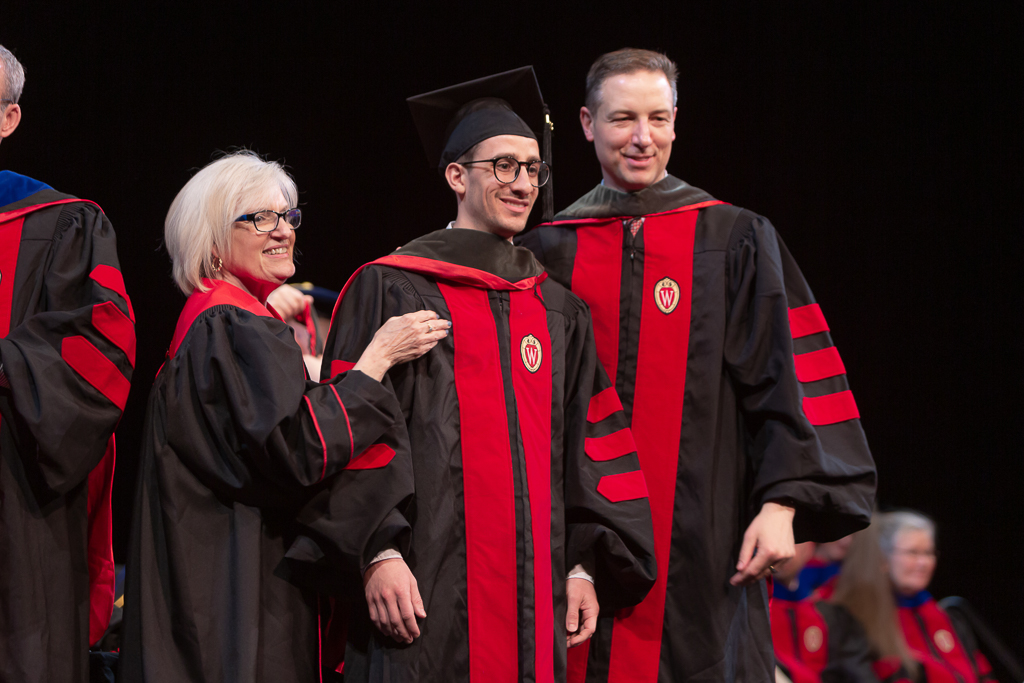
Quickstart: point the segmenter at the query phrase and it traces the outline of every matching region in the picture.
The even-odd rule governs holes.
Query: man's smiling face
[[[664,179],[674,138],[675,108],[670,84],[662,72],[644,70],[626,74],[616,74],[605,79],[600,88],[596,112],[585,107],[581,108],[581,121],[587,140],[594,142],[605,184],[625,192],[640,190]]]
[[[531,210],[538,194],[538,188],[532,186],[526,169],[521,170],[517,179],[511,183],[502,183],[495,177],[493,165],[484,163],[464,166],[465,172],[460,176],[464,179],[465,195],[459,209],[459,223],[509,239],[524,230]],[[533,139],[515,135],[500,135],[481,141],[470,153],[475,161],[505,157],[510,157],[520,161],[540,161],[538,142]]]

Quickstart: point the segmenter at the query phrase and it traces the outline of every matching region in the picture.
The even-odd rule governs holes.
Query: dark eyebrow
[[[519,161],[518,157],[513,153],[509,152],[504,154],[500,153],[493,157],[494,159],[507,158],[513,159]],[[538,157],[533,157],[525,160],[523,160],[529,163],[536,161],[542,161],[542,159]]]

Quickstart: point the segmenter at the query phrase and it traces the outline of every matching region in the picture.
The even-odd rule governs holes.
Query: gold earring
[[[212,268],[214,272],[220,272],[222,268],[223,264],[222,259],[218,256],[214,256],[212,263]]]

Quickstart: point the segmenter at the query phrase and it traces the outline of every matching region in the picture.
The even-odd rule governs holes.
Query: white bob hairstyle
[[[298,192],[295,182],[278,162],[266,161],[250,150],[243,150],[222,157],[204,167],[188,181],[173,200],[165,219],[164,238],[173,266],[173,278],[177,286],[188,296],[195,290],[206,291],[202,280],[213,276],[213,246],[224,256],[230,253],[232,222],[241,214],[266,208],[278,189],[292,208],[296,205]]]
[[[896,544],[897,539],[900,533],[911,530],[927,532],[934,542],[936,529],[935,523],[925,515],[910,510],[900,510],[886,513],[879,515],[879,541],[882,551],[887,559],[891,560]]]

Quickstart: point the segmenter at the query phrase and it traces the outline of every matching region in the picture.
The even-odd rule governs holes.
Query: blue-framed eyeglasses
[[[257,232],[265,233],[274,231],[277,227],[281,218],[284,218],[286,222],[293,231],[300,226],[302,214],[301,209],[297,208],[292,208],[283,212],[279,212],[269,209],[265,209],[252,213],[245,214],[235,219],[236,222],[248,222],[252,223]]]

